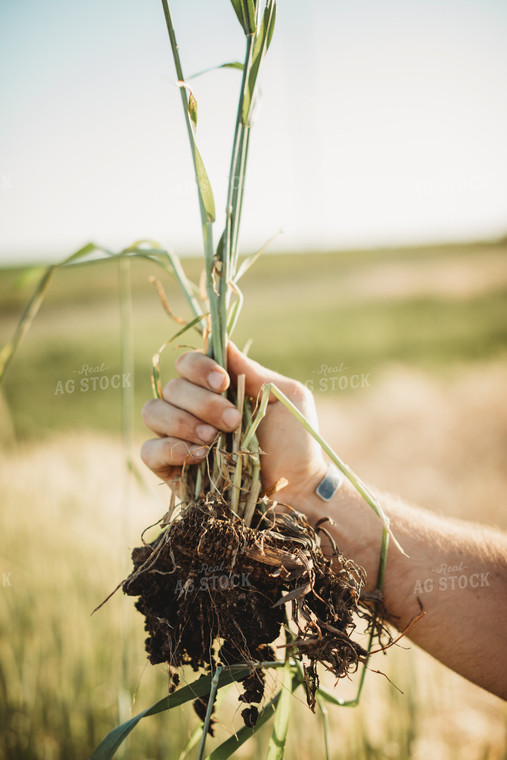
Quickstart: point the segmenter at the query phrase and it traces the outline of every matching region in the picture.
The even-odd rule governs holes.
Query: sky
[[[501,237],[507,233],[507,8],[503,0],[279,0],[277,26],[261,77],[261,95],[253,126],[241,238],[242,251],[249,254],[280,229],[273,250],[331,249],[399,245]],[[199,214],[190,153],[162,7],[159,0],[0,0],[0,263],[58,260],[92,240],[116,251],[140,238],[151,238],[181,254],[200,250]],[[172,0],[171,4],[185,75],[243,57],[244,37],[229,0]],[[192,81],[199,108],[198,142],[214,190],[217,212],[217,240],[221,230],[240,72],[220,69]]]

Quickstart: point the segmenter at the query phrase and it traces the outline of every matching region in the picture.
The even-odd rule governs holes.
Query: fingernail
[[[220,390],[225,389],[226,379],[225,375],[223,373],[216,371],[212,371],[208,376],[208,383],[212,389],[219,391]]]
[[[241,418],[241,414],[237,409],[230,407],[224,411],[222,416],[222,420],[224,424],[227,428],[234,429],[239,425]]]
[[[208,383],[214,391],[220,391],[225,390],[226,382],[226,378],[223,372],[218,372],[215,370],[209,373],[208,378]]]
[[[206,455],[208,451],[208,447],[203,445],[194,444],[189,447],[189,452],[192,458],[197,459],[203,459]]]
[[[205,424],[203,425],[197,425],[196,431],[198,435],[201,440],[207,443],[213,441],[217,433],[216,429],[210,425]]]

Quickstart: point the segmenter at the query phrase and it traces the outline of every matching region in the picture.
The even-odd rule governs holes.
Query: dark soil
[[[177,684],[177,669],[184,665],[209,672],[219,665],[275,659],[274,642],[279,636],[287,608],[290,627],[285,646],[291,646],[291,654],[304,662],[308,703],[313,709],[318,682],[317,664],[321,663],[339,678],[352,672],[366,659],[367,652],[349,636],[354,629],[353,613],[358,613],[381,631],[381,624],[373,622],[372,608],[362,596],[365,580],[364,570],[335,550],[332,560],[322,555],[318,534],[322,527],[312,528],[301,513],[279,514],[270,509],[254,518],[255,529],[247,527],[243,520],[231,518],[230,508],[214,495],[208,494],[206,498],[185,507],[156,540],[135,549],[132,554],[134,570],[122,585],[126,594],[139,597],[135,607],[145,616],[146,648],[151,664],[166,662]],[[243,683],[243,693],[238,699],[249,704],[242,713],[246,725],[254,725],[259,711],[252,704],[262,701],[264,690],[264,673],[256,669]],[[206,711],[206,699],[195,707],[199,715]]]

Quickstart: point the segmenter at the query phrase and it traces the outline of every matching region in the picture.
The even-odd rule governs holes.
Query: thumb
[[[239,375],[245,374],[245,391],[247,395],[255,398],[258,394],[262,386],[268,383],[273,383],[288,397],[300,396],[301,384],[295,380],[282,375],[266,368],[257,362],[251,359],[239,350],[235,344],[229,341],[227,352],[227,369],[235,385]],[[276,400],[272,395],[270,401]]]

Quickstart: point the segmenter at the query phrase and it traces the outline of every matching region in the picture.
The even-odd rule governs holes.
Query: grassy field
[[[443,373],[463,363],[493,359],[505,353],[507,342],[507,244],[461,247],[347,253],[264,257],[244,278],[245,307],[235,339],[239,346],[252,339],[251,356],[305,382],[315,380],[322,365],[333,368],[342,366],[347,374],[369,373],[372,378],[393,362]],[[121,361],[118,266],[109,263],[58,272],[42,308],[14,361],[3,387],[17,437],[40,436],[55,430],[100,429],[113,433],[118,430],[121,410],[119,389],[111,386],[111,377],[123,374]],[[163,312],[154,288],[148,282],[149,275],[160,275],[155,266],[136,262],[132,263],[134,374],[124,382],[135,385],[137,407],[151,395],[150,376],[151,356],[178,328]],[[17,270],[4,270],[0,279],[0,342],[10,338],[31,288],[16,288],[21,273]],[[164,284],[174,312],[189,316],[175,281],[165,274]],[[175,349],[170,348],[162,359],[163,379],[170,379]],[[187,265],[190,277],[199,282],[201,261],[190,260]],[[186,333],[182,342],[199,346],[198,333]],[[335,380],[335,390],[341,394],[345,384]]]
[[[116,266],[90,266],[57,275],[47,300],[7,375],[1,416],[3,443],[0,477],[2,516],[0,615],[0,760],[64,760],[85,757],[110,728],[163,696],[167,687],[165,671],[145,664],[143,622],[130,600],[117,596],[91,618],[89,613],[129,571],[129,550],[138,543],[141,530],[161,517],[167,502],[166,490],[147,474],[143,488],[126,471],[121,436],[121,393],[111,378],[122,375]],[[507,530],[505,509],[507,433],[507,246],[501,244],[385,252],[311,254],[312,266],[301,256],[265,257],[245,278],[246,307],[236,339],[239,345],[252,336],[251,354],[281,371],[291,373],[314,387],[323,432],[343,458],[370,483],[445,514],[489,522]],[[504,760],[507,756],[507,709],[504,703],[461,679],[407,642],[371,663],[389,678],[370,672],[360,708],[329,710],[332,760],[398,760]],[[150,355],[175,331],[147,280],[151,267],[132,265],[135,369],[127,384],[135,385],[135,419],[149,394]],[[151,760],[174,758],[197,722],[191,710],[146,719],[134,732],[123,758]],[[322,716],[312,716],[297,691],[287,756],[290,760],[323,759]],[[30,289],[15,289],[20,272],[7,269],[0,279],[1,343],[9,337]],[[209,750],[241,724],[233,689],[221,695],[221,725]],[[237,757],[260,758],[270,733],[267,727]],[[176,311],[187,313],[174,285],[168,279],[165,286]],[[135,460],[145,432],[137,422],[132,449]],[[163,377],[169,379],[173,354],[164,359]],[[189,272],[198,279],[198,262],[189,261]],[[338,686],[338,693],[349,693],[352,683]],[[88,379],[88,389],[80,390],[81,380]],[[355,389],[351,377],[363,378]]]

